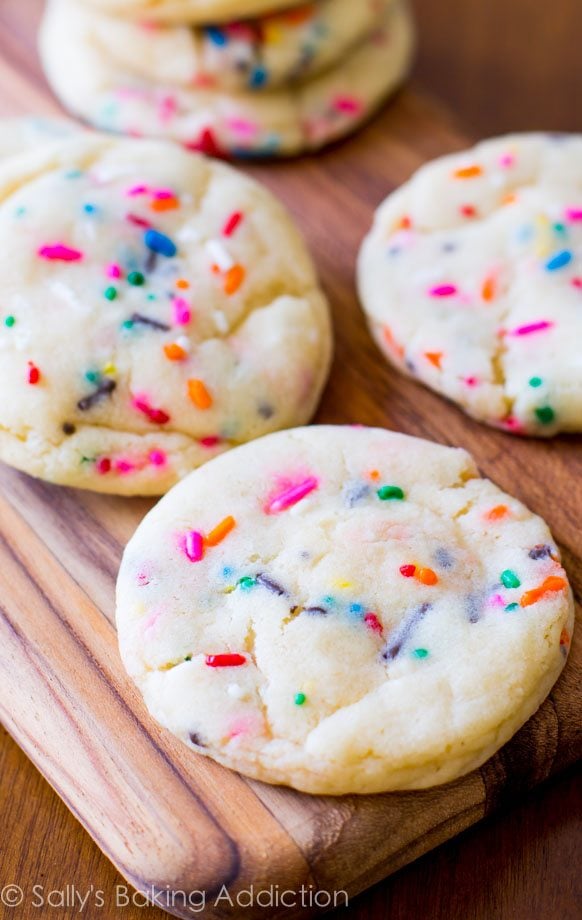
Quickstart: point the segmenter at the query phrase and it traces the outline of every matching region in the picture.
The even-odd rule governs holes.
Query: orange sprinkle
[[[190,285],[189,282],[185,279],[178,279],[176,282],[176,287],[181,290],[184,290],[189,289]]]
[[[443,352],[425,352],[426,357],[436,368],[440,370],[442,365]]]
[[[560,646],[569,646],[571,639],[569,632],[564,628],[561,633],[560,638]]]
[[[484,282],[482,286],[481,294],[483,301],[490,302],[495,299],[496,293],[496,285],[494,277],[488,277]]]
[[[486,514],[486,518],[491,521],[495,521],[499,520],[503,518],[509,514],[509,508],[505,505],[499,505],[494,507]]]
[[[221,543],[237,524],[233,516],[227,516],[206,536],[205,541],[206,544],[213,547]]]
[[[161,198],[156,198],[151,201],[150,206],[153,211],[159,213],[177,209],[180,207],[180,201],[175,197],[165,197]]]
[[[483,174],[483,170],[481,166],[477,165],[473,165],[468,167],[458,169],[454,173],[454,177],[458,179],[469,179],[478,177]]]
[[[412,226],[412,222],[410,216],[405,215],[396,222],[394,230],[410,230]]]
[[[537,588],[525,592],[520,601],[520,605],[525,608],[534,604],[543,598],[546,594],[563,590],[567,587],[567,582],[563,578],[556,576],[550,576]]]
[[[164,352],[167,358],[172,361],[179,361],[184,360],[187,356],[187,352],[179,344],[175,343],[170,343],[165,345],[164,346]]]
[[[370,471],[369,476],[372,480],[376,481],[379,480],[380,476],[380,472],[378,470],[374,469],[374,470]]]
[[[388,326],[383,326],[383,332],[384,338],[389,348],[401,359],[403,359],[405,351],[403,347],[397,342],[391,330]]]
[[[210,408],[213,403],[212,397],[203,381],[199,379],[193,378],[188,380],[188,394],[193,403],[200,409],[205,410]]]
[[[224,284],[224,291],[228,296],[235,294],[239,289],[243,283],[245,278],[245,269],[239,264],[235,264],[226,274]]]
[[[509,193],[502,198],[502,205],[509,205],[514,204],[517,200],[517,195],[514,193]]]
[[[422,584],[430,586],[436,585],[438,581],[438,577],[432,569],[428,568],[421,568],[417,570],[416,575],[417,578]]]

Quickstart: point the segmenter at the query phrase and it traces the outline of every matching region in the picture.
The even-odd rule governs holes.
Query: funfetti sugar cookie
[[[118,16],[150,22],[169,23],[194,23],[206,25],[211,22],[230,22],[269,14],[289,9],[306,9],[313,4],[307,4],[302,0],[77,0],[79,5]]]
[[[247,92],[239,93],[196,87],[187,89],[146,80],[120,65],[104,46],[96,43],[82,10],[69,0],[53,0],[48,6],[41,32],[41,52],[46,73],[55,92],[67,108],[100,129],[135,136],[143,135],[170,138],[189,148],[220,156],[267,156],[288,155],[319,148],[353,131],[372,114],[405,77],[411,61],[414,33],[412,18],[407,4],[401,0],[389,6],[383,25],[338,64],[317,77],[292,87],[266,93]]]
[[[517,434],[548,436],[564,431],[582,431],[582,136],[514,135],[483,143],[472,150],[429,163],[380,207],[359,259],[359,289],[372,332],[383,351],[396,366],[457,403],[476,418]]]
[[[212,461],[174,488],[143,521],[126,549],[118,581],[117,621],[122,658],[153,716],[194,750],[255,778],[319,794],[365,793],[425,787],[447,782],[480,765],[511,737],[540,705],[565,665],[573,624],[573,600],[557,549],[545,523],[480,475],[468,453],[378,429],[315,427],[273,434]]]
[[[198,27],[184,24],[163,26],[146,21],[127,20],[77,6],[75,15],[84,23],[83,34],[91,34],[91,42],[101,56],[114,62],[117,68],[151,83],[169,87],[261,92],[288,85],[315,75],[331,65],[338,64],[346,53],[382,24],[388,7],[394,0],[318,0],[305,6],[268,14],[258,19]]]
[[[90,133],[0,162],[0,391],[0,459],[38,477],[58,483],[120,494],[161,494],[192,469],[234,445],[311,418],[328,372],[332,344],[328,310],[305,246],[281,205],[260,185],[228,167],[166,143],[115,139]]]

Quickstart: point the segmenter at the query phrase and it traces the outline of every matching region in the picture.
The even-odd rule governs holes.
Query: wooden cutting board
[[[152,722],[119,663],[114,626],[114,582],[123,547],[152,502],[117,499],[53,487],[0,466],[0,713],[3,723],[123,875],[139,890],[159,892],[158,902],[177,916],[193,916],[171,892],[205,890],[208,919],[235,915],[225,898],[213,903],[224,884],[233,900],[253,883],[256,892],[273,886],[300,891],[347,891],[350,897],[482,818],[499,805],[581,758],[582,628],[575,635],[570,661],[548,701],[512,741],[480,770],[446,787],[417,793],[336,799],[308,796],[250,781],[196,756]],[[484,473],[549,520],[579,600],[582,589],[582,551],[578,529],[582,513],[582,438],[560,438],[550,443],[518,440],[478,425],[433,394],[388,369],[368,335],[354,293],[354,266],[357,249],[377,203],[426,159],[465,146],[469,141],[438,106],[409,89],[359,136],[317,158],[247,169],[268,184],[289,205],[310,241],[333,307],[336,337],[336,362],[317,420],[329,423],[357,422],[383,426],[470,449]],[[30,112],[49,114],[59,111],[42,82],[32,48],[38,4],[31,0],[7,0],[0,8],[0,115]],[[310,916],[309,908],[245,908],[245,918]]]

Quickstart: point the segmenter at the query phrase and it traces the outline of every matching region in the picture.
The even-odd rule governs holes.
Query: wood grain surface
[[[444,788],[420,793],[335,800],[310,797],[248,781],[192,754],[150,721],[118,661],[113,623],[113,587],[123,545],[151,503],[143,500],[121,500],[52,487],[2,467],[0,471],[0,713],[7,728],[117,868],[138,888],[207,889],[208,896],[225,882],[233,896],[248,885],[347,889],[352,896],[578,760],[582,751],[580,724],[582,635],[578,628],[569,664],[549,700],[505,749],[476,773]],[[309,238],[334,310],[337,344],[334,370],[317,421],[378,424],[470,449],[484,472],[547,518],[561,547],[578,600],[582,590],[579,525],[582,509],[581,438],[560,438],[550,444],[517,440],[479,426],[434,395],[393,373],[382,361],[363,324],[353,285],[356,250],[379,200],[427,158],[463,146],[467,139],[441,108],[409,90],[358,137],[318,158],[251,169],[287,202]],[[25,888],[24,902],[15,910],[0,907],[0,917],[78,916],[77,904],[38,908],[33,902],[33,885],[90,892],[85,917],[144,916],[140,907],[115,910],[115,886],[124,883],[11,743],[2,745],[0,801],[10,834],[1,835],[2,885],[13,882]],[[503,889],[515,887],[520,851],[512,857],[510,874],[494,826],[487,826],[484,848],[475,835],[461,837],[431,863],[424,861],[336,917],[425,917],[430,884],[439,895],[444,917],[575,917],[579,906],[573,873],[556,875],[563,864],[555,857],[531,887],[530,911],[522,903],[510,914],[498,914]],[[39,5],[32,0],[0,0],[0,114],[58,111],[43,83],[32,48]],[[571,842],[580,797],[572,774],[563,785],[548,792],[566,865],[575,855]],[[461,871],[473,860],[490,886],[482,902],[488,913],[471,913],[472,891]],[[511,820],[526,830],[544,863],[548,822],[539,830],[524,808]],[[536,914],[542,885],[554,913]],[[242,916],[278,917],[286,912],[248,910]],[[571,813],[559,806],[563,788],[568,790]],[[394,909],[393,894],[399,886],[408,892]],[[229,911],[208,909],[203,916],[229,917]],[[521,859],[530,859],[527,841],[523,841]],[[105,892],[105,906],[97,903],[96,892]],[[177,904],[174,913],[192,917]],[[306,917],[310,910],[285,913]]]

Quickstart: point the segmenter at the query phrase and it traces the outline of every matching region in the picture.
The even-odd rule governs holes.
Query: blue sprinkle
[[[228,44],[228,38],[226,34],[220,29],[216,27],[208,27],[206,30],[207,35],[214,44],[220,47],[223,47]]]
[[[266,69],[263,67],[257,67],[251,75],[249,80],[249,84],[251,88],[258,88],[263,87],[267,83],[268,79],[268,75]]]
[[[233,573],[233,568],[230,566],[225,566],[222,571],[222,574],[224,578],[229,578]]]
[[[572,252],[568,250],[564,250],[554,255],[546,264],[546,270],[551,271],[556,271],[569,265],[573,258]]]
[[[83,176],[83,171],[79,169],[72,169],[64,173],[64,177],[67,179],[77,179]]]
[[[98,210],[97,209],[96,205],[90,203],[86,203],[83,207],[83,209],[85,213],[90,214],[94,213]]]
[[[362,612],[364,607],[360,604],[358,603],[354,603],[350,605],[350,612],[354,614],[358,614]]]
[[[144,241],[147,248],[156,253],[171,258],[177,254],[177,247],[171,239],[158,231],[151,229],[147,229],[144,236]]]

